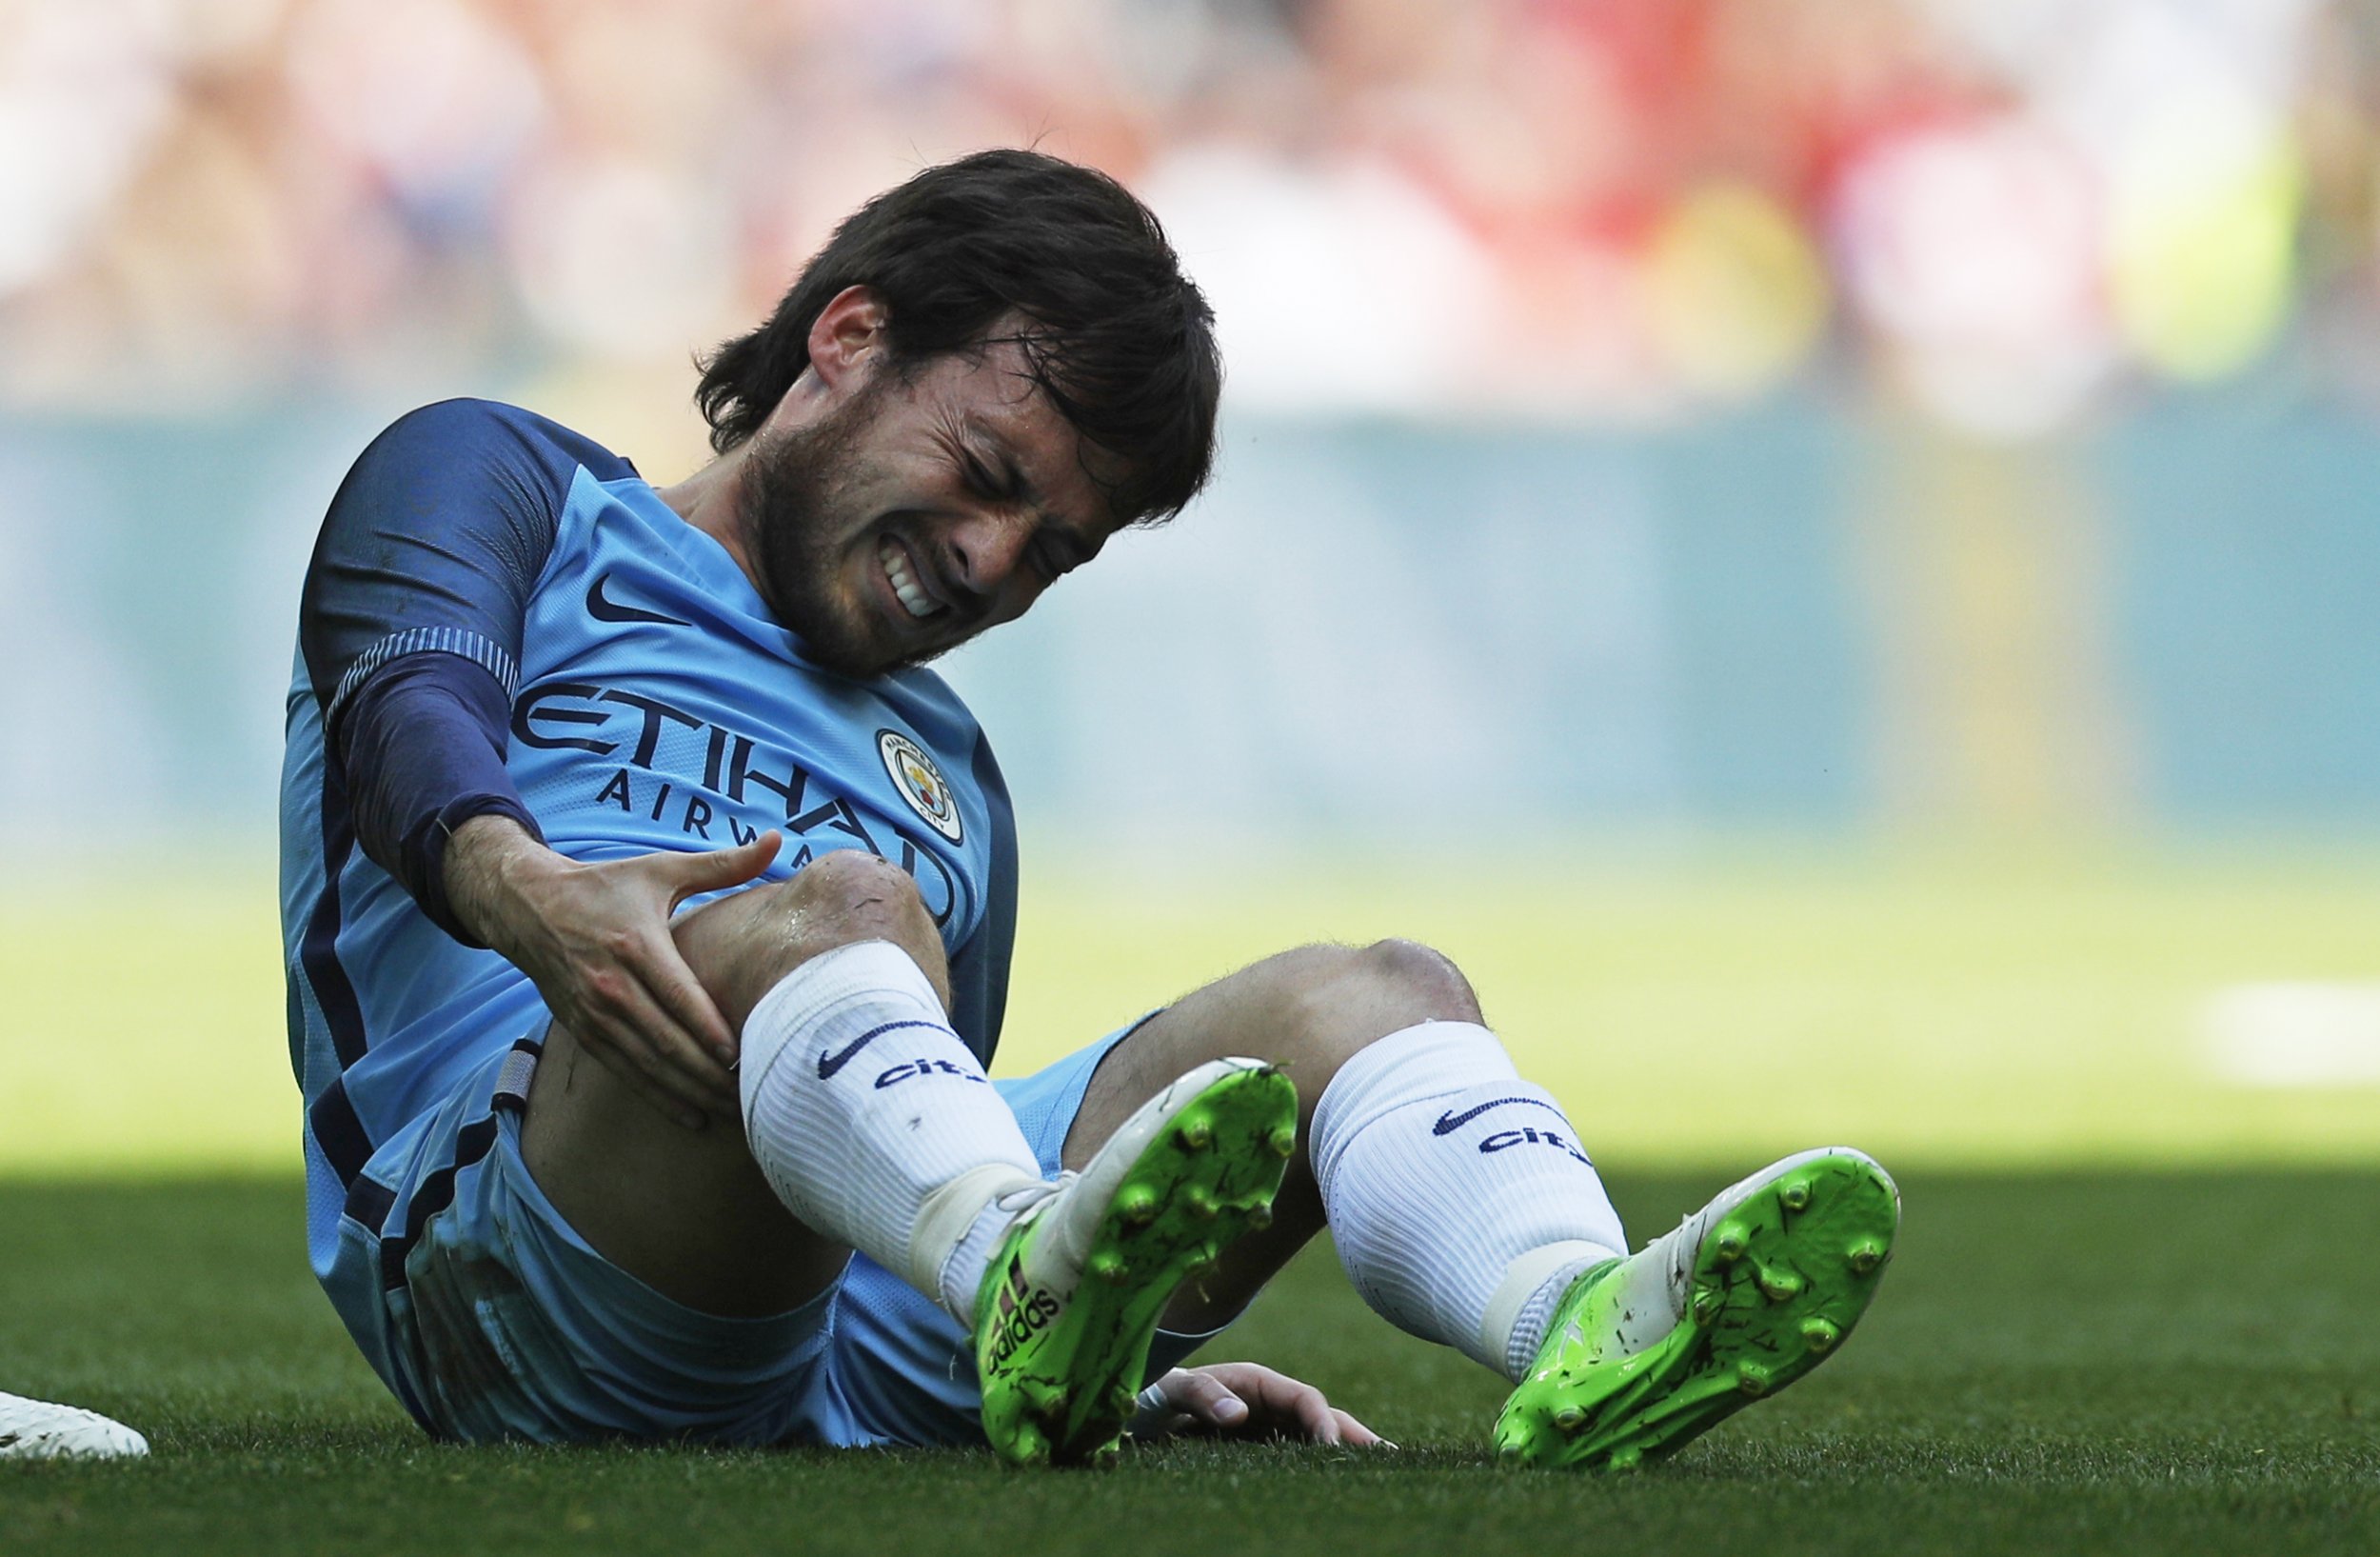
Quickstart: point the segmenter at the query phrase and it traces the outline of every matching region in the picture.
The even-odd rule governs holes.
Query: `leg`
[[[1273,1069],[1239,1061],[1184,1076],[1117,1131],[1116,1148],[1070,1185],[1047,1185],[1014,1116],[947,1024],[947,982],[932,927],[905,873],[848,851],[815,860],[784,887],[750,890],[691,915],[678,933],[688,963],[744,1035],[740,1073],[744,1129],[688,1130],[657,1112],[558,1032],[529,1097],[522,1157],[557,1211],[613,1265],[684,1304],[717,1314],[768,1314],[825,1291],[856,1248],[973,1329],[985,1435],[1011,1461],[1097,1459],[1114,1452],[1166,1296],[1242,1228],[1264,1216],[1295,1141],[1293,1088]]]
[[[531,1092],[523,1141],[524,1156],[539,1186],[575,1229],[610,1261],[682,1304],[720,1315],[763,1315],[794,1307],[827,1288],[846,1263],[848,1248],[798,1221],[771,1188],[735,1123],[691,1131],[651,1108],[558,1026],[551,1032]],[[712,903],[681,920],[675,932],[687,961],[738,1031],[783,976],[829,951],[867,941],[887,941],[907,953],[946,1002],[946,972],[939,938],[908,878],[893,867],[854,850],[823,855],[786,882],[757,887]]]
[[[1556,1466],[1625,1466],[1671,1452],[1749,1400],[1795,1380],[1828,1355],[1865,1309],[1897,1228],[1897,1194],[1875,1163],[1845,1148],[1804,1153],[1752,1175],[1634,1258],[1588,1156],[1556,1099],[1518,1077],[1453,965],[1425,948],[1394,940],[1366,948],[1311,948],[1271,959],[1188,996],[1118,1047],[1094,1077],[1067,1153],[1088,1150],[1157,1077],[1213,1052],[1242,1052],[1281,1065],[1300,1088],[1300,1143],[1273,1228],[1239,1244],[1220,1274],[1178,1296],[1166,1318],[1176,1331],[1207,1331],[1231,1317],[1327,1217],[1355,1287],[1377,1311],[1409,1332],[1457,1347],[1519,1384],[1497,1425],[1498,1447],[1519,1459]]]
[[[1228,1322],[1324,1224],[1323,1207],[1306,1151],[1315,1108],[1346,1059],[1382,1037],[1430,1021],[1479,1023],[1480,1009],[1465,977],[1443,956],[1411,941],[1386,940],[1363,948],[1313,945],[1278,954],[1191,993],[1144,1024],[1105,1057],[1095,1073],[1066,1144],[1065,1165],[1080,1168],[1135,1108],[1177,1076],[1206,1061],[1236,1054],[1279,1065],[1298,1086],[1300,1146],[1276,1202],[1273,1227],[1240,1240],[1224,1254],[1219,1273],[1180,1294],[1167,1315],[1167,1327],[1180,1333],[1201,1333]]]

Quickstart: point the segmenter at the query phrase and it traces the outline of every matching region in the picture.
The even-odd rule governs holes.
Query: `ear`
[[[809,365],[828,390],[842,390],[874,369],[885,351],[889,314],[880,295],[868,287],[857,285],[845,288],[827,303],[813,322],[807,339]]]

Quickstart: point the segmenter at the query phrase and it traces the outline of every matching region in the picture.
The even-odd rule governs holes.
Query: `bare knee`
[[[875,939],[903,941],[919,937],[935,938],[934,926],[910,875],[880,857],[860,849],[840,849],[820,855],[774,889],[787,915],[843,942]]]
[[[1309,947],[1288,954],[1292,986],[1290,1035],[1307,1073],[1333,1072],[1357,1051],[1392,1033],[1431,1021],[1478,1022],[1481,1014],[1474,991],[1459,968],[1442,953],[1410,939],[1386,939],[1362,947]]]
[[[946,965],[939,931],[909,873],[872,854],[855,849],[831,851],[812,861],[777,890],[788,949],[796,962],[840,947],[879,939],[902,947],[921,966],[947,1008],[948,1000]]]
[[[714,903],[682,923],[680,945],[730,1022],[737,1026],[774,984],[800,964],[837,948],[868,941],[886,941],[902,948],[921,968],[947,1009],[949,999],[946,962],[937,927],[907,872],[864,850],[847,849],[819,855],[784,882],[765,885]]]
[[[1355,951],[1362,976],[1388,998],[1405,1005],[1415,1013],[1415,1020],[1479,1021],[1480,1012],[1472,985],[1453,961],[1431,947],[1407,939],[1389,937]]]
[[[1448,957],[1411,940],[1391,939],[1359,948],[1321,943],[1285,950],[1193,992],[1152,1019],[1101,1061],[1066,1146],[1066,1162],[1077,1167],[1146,1098],[1198,1063],[1228,1055],[1255,1057],[1286,1068],[1298,1088],[1306,1118],[1341,1066],[1371,1044],[1392,1033],[1431,1021],[1478,1022],[1480,1011],[1468,981]]]

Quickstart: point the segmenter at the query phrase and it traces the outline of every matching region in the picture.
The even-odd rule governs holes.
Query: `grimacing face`
[[[993,626],[1019,617],[1058,578],[1093,558],[1120,525],[1084,464],[1099,459],[1027,374],[1022,351],[1012,342],[994,342],[976,351],[938,356],[902,371],[881,360],[803,425],[760,432],[745,466],[739,517],[769,605],[816,662],[846,675],[864,678],[927,661]]]

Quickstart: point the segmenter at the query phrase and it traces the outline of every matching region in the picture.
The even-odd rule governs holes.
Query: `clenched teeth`
[[[922,619],[935,615],[943,609],[921,588],[909,569],[905,554],[896,544],[887,539],[880,548],[880,563],[898,599],[913,617]]]

